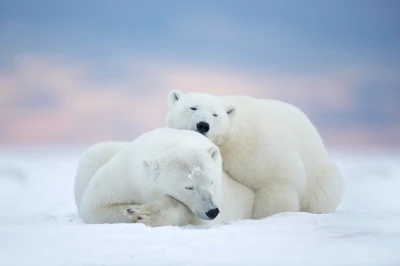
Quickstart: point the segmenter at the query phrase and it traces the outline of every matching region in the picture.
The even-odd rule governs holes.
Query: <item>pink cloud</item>
[[[91,75],[92,68],[87,65],[35,55],[22,58],[13,68],[0,73],[0,112],[9,114],[2,126],[6,134],[2,134],[0,142],[34,142],[97,141],[113,139],[132,139],[142,132],[164,125],[164,119],[167,109],[167,94],[169,90],[178,89],[186,92],[193,91],[207,92],[219,95],[228,94],[243,94],[256,97],[267,97],[287,100],[293,103],[313,106],[321,105],[339,110],[350,108],[352,104],[351,89],[369,73],[361,69],[346,69],[318,75],[309,76],[278,73],[267,73],[214,66],[141,60],[126,63],[126,74],[117,80],[98,80]],[[38,110],[15,104],[15,98],[34,87],[38,87],[56,95],[59,101],[55,108]],[[350,137],[362,133],[347,133]]]

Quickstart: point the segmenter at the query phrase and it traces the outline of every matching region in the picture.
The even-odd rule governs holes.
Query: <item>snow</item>
[[[227,225],[208,227],[197,227],[193,226],[148,228],[140,224],[88,225],[77,219],[72,190],[75,168],[80,153],[63,151],[43,152],[1,151],[0,156],[0,265],[8,266],[19,265],[39,266],[74,265],[275,265],[363,265],[400,265],[400,155],[384,153],[379,154],[336,152],[333,157],[340,167],[344,175],[346,183],[345,197],[337,212],[331,214],[317,215],[302,213],[284,213],[260,220],[246,220],[233,222]]]

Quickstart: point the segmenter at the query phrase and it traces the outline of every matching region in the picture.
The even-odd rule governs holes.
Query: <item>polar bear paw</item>
[[[160,226],[164,225],[162,217],[160,217],[160,209],[155,206],[152,204],[144,204],[142,205],[134,205],[130,208],[126,209],[126,215],[131,219],[133,223],[141,223],[147,226],[154,227]]]

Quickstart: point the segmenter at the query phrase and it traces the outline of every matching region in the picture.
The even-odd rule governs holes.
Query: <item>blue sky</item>
[[[23,52],[49,53],[88,60],[111,60],[117,56],[122,57],[127,54],[144,54],[182,60],[263,68],[287,71],[319,71],[343,65],[375,64],[398,69],[400,62],[400,1],[338,1],[2,1],[0,5],[0,58],[4,65],[16,54]]]

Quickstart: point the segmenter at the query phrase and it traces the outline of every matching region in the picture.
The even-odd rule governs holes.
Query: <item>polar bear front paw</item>
[[[161,226],[163,225],[162,220],[164,219],[160,219],[160,213],[159,209],[149,204],[146,204],[142,205],[135,205],[130,208],[126,209],[126,215],[131,218],[133,223],[141,223],[147,226],[154,227]]]

